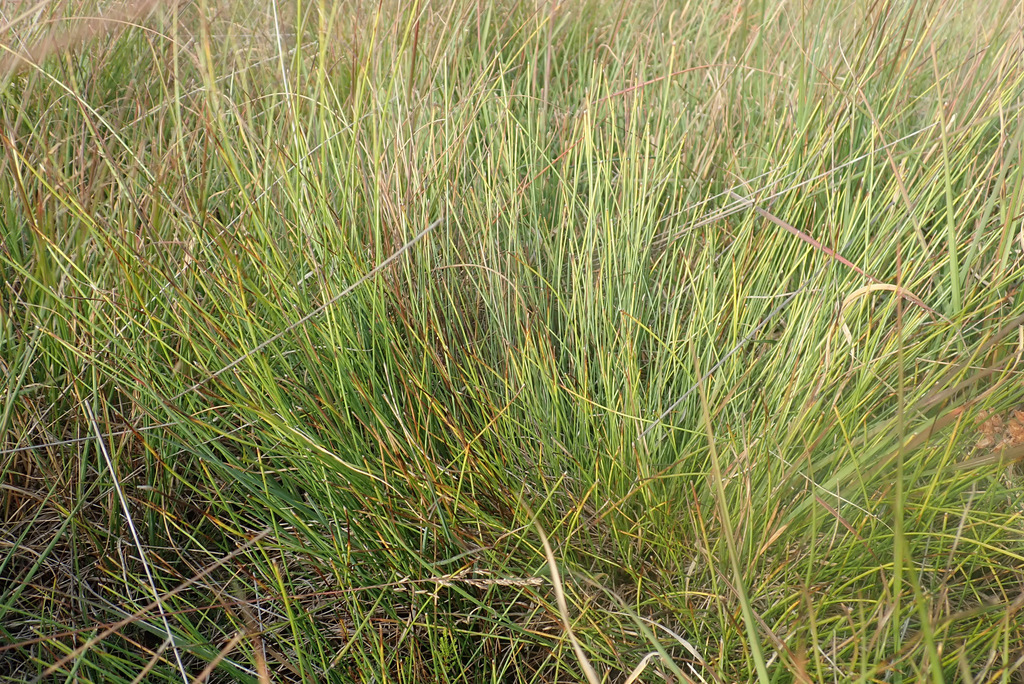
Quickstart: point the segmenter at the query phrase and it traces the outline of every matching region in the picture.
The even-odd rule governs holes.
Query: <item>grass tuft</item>
[[[0,672],[4,681],[613,682],[1015,682],[1024,679],[1024,296],[1024,68],[1020,3],[737,3],[468,2],[169,3],[78,1],[16,4],[0,12],[0,571]]]

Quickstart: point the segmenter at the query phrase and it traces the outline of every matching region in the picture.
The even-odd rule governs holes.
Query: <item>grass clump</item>
[[[1021,682],[1024,662],[1024,430],[1022,252],[1024,102],[1020,7],[1008,1],[971,14],[955,3],[691,3],[675,11],[649,4],[271,3],[265,14],[232,2],[27,5],[2,17],[0,207],[1,512],[0,671],[14,682],[59,676],[72,681],[693,681]]]

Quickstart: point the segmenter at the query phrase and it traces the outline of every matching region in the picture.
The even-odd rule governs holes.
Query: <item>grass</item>
[[[259,5],[204,0],[177,4],[43,3],[3,9],[0,66],[0,530],[0,676],[11,681],[606,682],[1024,682],[1024,295],[1021,291],[1024,244],[1024,62],[1020,3],[888,2],[615,3],[315,2]]]

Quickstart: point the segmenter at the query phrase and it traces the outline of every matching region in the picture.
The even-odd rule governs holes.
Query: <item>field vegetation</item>
[[[411,0],[106,2],[4,3],[0,23],[0,680],[87,682],[968,682],[1024,683],[1024,11],[1018,1],[716,0],[677,2]]]

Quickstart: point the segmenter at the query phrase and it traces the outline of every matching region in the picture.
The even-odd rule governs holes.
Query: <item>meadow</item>
[[[1012,0],[678,1],[293,0],[7,2],[0,10],[0,672],[2,681],[124,682],[597,683],[1024,682],[1024,7]]]

